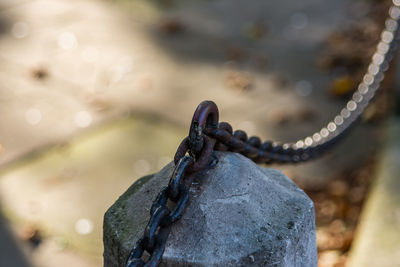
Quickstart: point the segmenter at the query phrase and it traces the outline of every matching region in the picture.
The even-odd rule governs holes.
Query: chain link
[[[193,165],[194,161],[191,157],[185,156],[178,162],[170,179],[168,186],[162,189],[156,198],[150,210],[150,218],[148,223],[145,228],[144,233],[141,239],[139,239],[129,256],[126,266],[128,267],[151,266],[157,266],[161,259],[169,232],[169,226],[181,217],[188,200],[189,188],[184,184],[185,175],[189,166]],[[142,259],[144,251],[152,254],[146,264]],[[168,200],[174,202],[175,206],[172,211],[167,206]]]
[[[334,119],[319,131],[309,136],[294,143],[286,143],[280,144],[275,142],[269,141],[262,143],[258,137],[253,136],[248,139],[245,132],[238,130],[232,133],[232,128],[227,122],[221,122],[217,129],[208,128],[204,130],[204,133],[217,140],[216,150],[225,151],[234,151],[242,154],[258,163],[294,163],[307,161],[320,156],[327,151],[340,140],[343,138],[359,118],[374,96],[384,78],[384,74],[388,70],[390,62],[393,58],[398,45],[399,34],[400,0],[393,0],[393,4],[389,10],[389,16],[385,22],[385,27],[382,32],[375,51],[372,57],[366,73],[352,96],[340,113],[335,116]]]
[[[150,210],[150,218],[145,228],[143,235],[137,242],[135,246],[131,251],[126,263],[126,267],[150,267],[157,266],[161,260],[164,250],[166,241],[169,234],[171,224],[180,219],[187,204],[189,196],[189,190],[191,183],[191,175],[204,169],[210,163],[215,144],[215,140],[203,134],[203,129],[217,127],[218,123],[218,110],[215,104],[209,101],[204,101],[197,109],[194,114],[188,137],[183,140],[178,148],[175,157],[175,168],[167,186],[162,189],[157,196]],[[146,250],[150,256],[146,263],[142,258]],[[175,205],[171,211],[167,206],[168,201],[175,203]],[[188,151],[191,156],[186,156]]]
[[[341,139],[343,138],[359,118],[374,96],[384,78],[384,73],[388,70],[390,61],[393,59],[399,37],[400,0],[393,0],[389,12],[389,16],[385,22],[385,27],[381,34],[381,37],[366,73],[352,97],[337,116],[318,132],[294,143],[286,143],[280,144],[271,141],[261,142],[261,138],[254,136],[248,138],[246,132],[239,130],[233,132],[232,126],[226,122],[218,123],[219,115],[217,106],[212,101],[204,101],[199,105],[194,114],[188,136],[182,142],[178,148],[174,158],[175,168],[167,186],[162,189],[156,198],[150,210],[150,218],[142,237],[138,240],[135,246],[131,251],[125,267],[155,267],[160,263],[170,230],[169,226],[181,217],[188,202],[192,174],[205,169],[210,162],[213,151],[231,151],[240,153],[258,163],[295,163],[307,161],[322,155]],[[168,201],[176,203],[172,210],[167,207]],[[145,250],[149,255],[147,262],[143,258]],[[189,152],[189,156],[185,155]]]

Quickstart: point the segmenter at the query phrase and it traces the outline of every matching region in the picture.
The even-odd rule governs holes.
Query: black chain
[[[289,143],[279,144],[271,141],[261,142],[261,138],[254,136],[248,138],[246,133],[241,130],[233,131],[231,125],[226,122],[218,123],[219,112],[215,103],[211,101],[205,101],[200,104],[194,113],[188,137],[184,139],[178,148],[174,158],[175,168],[167,186],[162,189],[155,200],[150,211],[150,218],[143,235],[132,250],[127,260],[126,267],[157,266],[161,260],[170,230],[170,225],[181,217],[188,201],[191,178],[194,173],[205,169],[209,163],[214,150],[238,152],[258,163],[294,163],[307,161],[315,158],[323,154],[344,137],[359,118],[374,96],[384,78],[384,74],[389,67],[389,63],[393,59],[399,37],[400,0],[392,0],[393,4],[389,10],[389,17],[385,22],[385,28],[382,32],[381,37],[366,74],[351,99],[336,117],[318,132],[295,143]],[[175,203],[172,210],[167,207],[168,201]],[[146,250],[149,255],[148,259],[145,263],[143,255]]]
[[[175,168],[167,186],[162,189],[156,198],[150,210],[150,218],[148,223],[145,228],[143,236],[138,240],[135,246],[130,253],[126,265],[128,267],[139,267],[143,266],[150,267],[154,267],[158,265],[164,252],[165,244],[170,230],[169,226],[180,218],[187,204],[191,182],[192,174],[205,169],[212,159],[212,154],[215,144],[215,140],[203,135],[202,129],[211,129],[218,125],[218,110],[215,104],[205,100],[197,109],[194,115],[188,137],[183,140],[176,153],[175,158]],[[145,251],[149,253],[149,258],[147,262],[142,259]],[[168,201],[176,204],[171,211],[167,206]],[[184,155],[189,151],[190,156]]]
[[[189,188],[184,182],[187,168],[194,163],[193,158],[185,155],[178,163],[170,179],[168,186],[162,189],[156,198],[150,210],[150,219],[146,227],[142,238],[138,240],[130,254],[126,266],[128,267],[151,266],[157,266],[161,259],[169,232],[168,226],[180,218],[188,200]],[[151,255],[147,263],[146,263],[141,259],[144,251],[148,251]],[[167,206],[168,200],[174,202],[175,206],[172,211]]]
[[[381,34],[381,38],[372,57],[371,62],[367,69],[367,71],[352,97],[338,115],[317,133],[293,143],[279,143],[268,141],[261,143],[261,139],[255,136],[248,138],[246,132],[239,130],[232,132],[231,124],[224,122],[220,123],[217,129],[204,129],[204,133],[217,140],[216,150],[225,151],[232,151],[240,153],[258,163],[293,163],[304,162],[320,156],[326,152],[347,134],[352,127],[358,120],[365,109],[371,101],[379,88],[391,61],[394,57],[398,44],[399,36],[400,0],[393,0],[393,4],[389,10],[389,16],[385,22],[385,27]]]

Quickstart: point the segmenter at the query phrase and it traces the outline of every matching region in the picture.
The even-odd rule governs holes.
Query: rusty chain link
[[[167,238],[170,230],[169,226],[180,218],[187,204],[191,182],[191,175],[206,168],[212,158],[212,154],[214,150],[215,140],[203,134],[204,129],[212,129],[218,126],[218,110],[216,105],[210,101],[205,101],[199,105],[194,114],[188,137],[183,140],[177,150],[174,160],[176,166],[169,181],[168,185],[162,189],[156,198],[150,210],[150,218],[148,223],[145,228],[143,236],[137,242],[135,246],[130,253],[125,267],[154,267],[158,265],[161,260]],[[151,255],[146,263],[142,258],[145,250]],[[176,204],[172,211],[167,207],[168,200]]]
[[[215,103],[211,101],[204,101],[197,107],[192,120],[188,136],[180,143],[174,158],[175,168],[167,186],[163,188],[156,198],[150,210],[150,218],[142,236],[131,251],[126,263],[126,267],[155,267],[160,263],[170,230],[170,225],[181,217],[188,201],[192,175],[205,169],[212,159],[213,150],[224,151],[231,151],[239,153],[258,163],[293,163],[304,162],[315,158],[326,152],[342,138],[356,122],[375,94],[384,78],[384,74],[389,67],[389,63],[393,59],[399,37],[400,0],[392,0],[393,5],[389,8],[389,16],[385,22],[385,27],[381,34],[381,38],[373,55],[367,71],[351,99],[336,117],[319,131],[310,136],[293,143],[286,143],[280,144],[271,141],[261,142],[261,138],[254,136],[248,138],[246,133],[240,129],[233,132],[232,126],[226,122],[218,123],[219,117],[218,109]],[[171,211],[167,206],[168,201],[176,204]],[[145,250],[149,255],[147,261],[143,260]]]

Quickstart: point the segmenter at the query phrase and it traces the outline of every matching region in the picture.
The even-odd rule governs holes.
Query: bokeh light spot
[[[92,122],[92,117],[90,113],[86,111],[81,111],[77,113],[76,113],[75,117],[75,121],[74,119],[76,126],[77,126],[81,128],[85,128],[89,126]]]
[[[62,32],[58,37],[58,44],[60,48],[67,50],[75,48],[77,45],[77,40],[74,34],[70,32]]]
[[[33,108],[26,110],[25,117],[27,122],[32,125],[36,125],[40,122],[42,117],[41,112],[37,109]]]
[[[76,222],[75,227],[76,232],[82,235],[86,235],[91,233],[93,230],[93,224],[90,220],[85,218],[81,218]]]

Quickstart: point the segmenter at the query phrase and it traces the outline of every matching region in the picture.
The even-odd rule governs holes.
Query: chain
[[[192,175],[204,169],[213,162],[212,154],[215,146],[215,140],[203,134],[202,129],[209,129],[216,128],[218,124],[218,110],[215,104],[209,101],[205,101],[199,105],[194,114],[188,137],[183,140],[178,148],[174,158],[175,168],[167,186],[162,189],[156,198],[150,210],[150,218],[148,223],[145,228],[143,236],[137,242],[135,246],[130,253],[126,265],[128,267],[154,267],[158,265],[164,252],[165,244],[170,230],[169,226],[180,218],[187,204]],[[147,262],[142,259],[145,250],[151,255]],[[174,203],[172,210],[168,207],[168,201]],[[185,154],[189,151],[189,156]]]
[[[399,37],[400,0],[392,0],[393,5],[389,8],[389,16],[385,22],[385,27],[381,34],[380,40],[373,55],[367,71],[351,99],[336,117],[319,131],[310,136],[293,143],[279,143],[268,141],[262,143],[260,138],[255,136],[248,138],[246,132],[239,130],[233,131],[232,126],[226,122],[218,123],[219,117],[219,112],[215,103],[211,101],[204,101],[196,108],[191,124],[189,134],[180,144],[174,158],[175,168],[167,186],[162,189],[156,198],[150,210],[150,218],[142,236],[131,251],[125,267],[155,267],[160,263],[170,230],[170,226],[181,217],[188,201],[192,175],[203,170],[212,163],[212,154],[214,150],[223,151],[231,151],[240,153],[258,163],[295,163],[307,161],[322,155],[343,138],[359,118],[374,96],[384,78],[384,74],[388,70],[390,61],[393,59]],[[145,250],[149,255],[147,261],[143,260]],[[173,204],[173,208],[169,208],[169,202]]]
[[[217,140],[216,150],[224,151],[228,150],[240,153],[258,163],[294,163],[307,161],[321,155],[327,151],[339,141],[351,128],[359,118],[374,96],[384,78],[384,74],[389,67],[389,63],[393,59],[399,37],[400,0],[393,0],[393,4],[389,10],[389,16],[385,22],[385,27],[381,34],[381,37],[365,74],[357,89],[340,113],[330,122],[319,131],[309,136],[294,143],[285,143],[281,144],[270,141],[261,143],[261,139],[255,136],[248,138],[244,131],[238,130],[232,133],[232,128],[229,123],[224,122],[220,123],[218,129],[205,129],[204,133]]]

